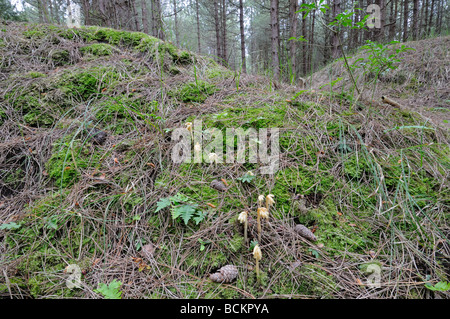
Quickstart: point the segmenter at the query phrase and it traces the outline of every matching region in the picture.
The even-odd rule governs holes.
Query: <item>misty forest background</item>
[[[381,43],[424,39],[428,37],[448,34],[449,24],[449,6],[446,0],[416,0],[412,1],[400,0],[356,0],[316,1],[321,5],[328,5],[329,11],[312,10],[309,14],[301,9],[310,6],[314,1],[282,0],[117,0],[110,1],[101,0],[0,0],[1,18],[6,19],[74,26],[93,25],[146,33],[189,50],[214,57],[218,62],[234,70],[240,70],[245,73],[269,75],[275,78],[296,84],[298,76],[308,76],[333,60],[341,57],[343,52],[351,52],[369,40]],[[362,21],[370,12],[365,12],[370,4],[376,4],[381,8],[380,17],[380,28],[356,28],[358,22]],[[355,12],[347,17],[351,20],[350,28],[340,29],[327,26],[339,15],[344,15],[351,12]]]

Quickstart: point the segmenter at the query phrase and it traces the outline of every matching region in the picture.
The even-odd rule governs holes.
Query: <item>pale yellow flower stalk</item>
[[[186,128],[190,133],[193,140],[193,126],[192,122],[186,122],[185,124]]]
[[[200,159],[201,161],[200,155],[201,151],[201,147],[199,143],[197,142],[194,146],[195,157]]]
[[[256,266],[255,268],[258,282],[260,281],[260,277],[259,262],[262,258],[262,253],[260,248],[259,245],[255,245],[253,252],[253,256],[256,262]]]
[[[261,241],[261,235],[262,231],[261,222],[261,218],[268,218],[269,216],[269,212],[267,208],[263,207],[259,207],[257,210],[257,222],[258,240],[259,244]]]
[[[264,195],[259,195],[258,200],[259,207],[261,207],[263,204],[265,198]]]
[[[270,194],[266,196],[266,207],[268,211],[269,209],[269,207],[275,203],[274,198],[273,200],[274,196],[273,194]]]
[[[244,223],[244,239],[247,244],[248,240],[247,232],[248,226],[248,212],[246,211],[244,211],[240,213],[238,219],[240,223]]]
[[[215,153],[211,153],[208,155],[210,162],[214,162],[215,164],[215,166],[218,160],[218,155]]]

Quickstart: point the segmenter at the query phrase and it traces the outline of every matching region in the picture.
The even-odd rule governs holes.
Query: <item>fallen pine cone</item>
[[[229,283],[236,279],[238,272],[237,267],[233,265],[227,265],[222,267],[215,273],[210,275],[210,279],[214,282],[221,283]]]
[[[227,189],[223,182],[219,180],[213,180],[210,185],[213,188],[220,191],[226,191]]]
[[[297,224],[294,229],[299,235],[311,241],[316,241],[317,239],[311,230],[310,230],[305,226],[301,224]]]

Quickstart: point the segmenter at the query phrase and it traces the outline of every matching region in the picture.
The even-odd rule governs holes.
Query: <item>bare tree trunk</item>
[[[140,27],[139,28],[138,14],[136,9],[136,5],[135,1],[137,0],[131,0],[131,3],[130,3],[133,15],[134,25],[135,31],[139,31]]]
[[[298,8],[298,0],[289,0],[289,13],[290,23],[289,21],[290,28],[290,32],[289,37],[294,39],[297,35],[298,13],[297,14]],[[297,44],[295,40],[290,40],[289,43],[289,52],[290,56],[291,70],[293,76],[294,77],[290,80],[295,81],[297,73],[296,70],[296,48]]]
[[[174,16],[175,40],[176,45],[179,46],[179,32],[178,25],[177,10],[177,6],[176,4],[178,0],[173,0],[173,8]]]
[[[215,23],[216,43],[216,49],[217,57],[219,62],[222,63],[222,59],[221,61],[222,56],[221,43],[220,28],[220,24],[218,8],[218,1],[220,0],[214,0],[214,19]]]
[[[431,29],[433,22],[433,18],[434,12],[433,14],[435,4],[435,0],[432,0],[431,2],[431,6],[429,14],[428,26],[427,30],[427,34],[431,34]]]
[[[198,52],[200,55],[201,51],[201,43],[200,28],[199,11],[199,0],[196,0],[196,13],[197,31],[198,48]]]
[[[323,28],[324,32],[324,43],[323,60],[323,64],[326,64],[329,60],[331,56],[330,51],[330,44],[329,46],[330,38],[330,32],[328,28]],[[324,15],[325,21],[326,24],[330,23],[330,10],[326,10]],[[327,0],[327,5],[330,6],[330,0]],[[357,32],[356,34],[356,38],[358,36]]]
[[[303,76],[306,75],[307,71],[307,53],[306,44],[303,40],[302,45],[302,74]],[[306,40],[307,35],[306,13],[304,12],[302,12],[302,35]],[[302,4],[306,4],[306,1],[304,0],[302,2]]]
[[[406,42],[408,38],[408,14],[409,16],[408,7],[408,0],[403,0],[404,4],[403,13],[403,42]]]
[[[333,59],[335,59],[339,58],[340,54],[340,38],[339,40],[340,35],[340,31],[336,30],[332,35],[332,40],[333,50],[332,55]],[[336,0],[334,1],[333,2],[333,18],[334,18],[339,14],[341,13],[341,0]]]
[[[149,33],[148,18],[147,4],[145,0],[141,0],[142,19],[143,28],[143,32],[147,34]]]
[[[241,48],[241,55],[242,71],[243,73],[247,73],[246,63],[246,59],[245,40],[244,19],[244,13],[243,0],[239,0],[239,14],[240,28]]]
[[[161,4],[160,0],[152,0],[152,8],[153,28],[153,35],[158,38],[164,41],[165,39],[165,34],[163,29],[162,12]]]
[[[384,26],[386,23],[385,19],[386,13],[386,9],[385,0],[377,0],[376,3],[377,4],[379,5],[380,9],[380,28],[376,28],[375,31],[374,36],[374,40],[379,42],[383,42],[384,38]]]
[[[67,22],[68,26],[68,27],[72,27],[73,25],[73,20],[71,4],[70,0],[67,0],[67,4],[68,18]]]
[[[227,42],[227,24],[226,5],[226,0],[222,0],[222,46],[222,50],[223,60],[226,66],[227,64],[228,66],[228,61]]]
[[[396,21],[398,12],[398,0],[393,0],[390,14],[389,23],[390,23],[389,30],[389,40],[391,40],[391,41],[395,39]]]
[[[315,25],[316,13],[317,12],[313,11],[312,15],[312,19],[311,36],[311,42],[310,40],[311,45],[311,49],[310,64],[310,70],[311,72],[313,67],[314,61],[314,54],[313,56],[314,50],[314,39]]]
[[[413,24],[412,28],[413,34],[413,39],[416,40],[418,39],[419,35],[419,0],[414,0],[413,11]]]
[[[278,22],[279,24],[278,17],[278,9],[279,5],[278,0],[271,0],[271,13],[270,17],[271,21],[271,31],[272,53],[272,61],[273,77],[274,81],[279,81],[280,77],[279,58],[279,29]]]

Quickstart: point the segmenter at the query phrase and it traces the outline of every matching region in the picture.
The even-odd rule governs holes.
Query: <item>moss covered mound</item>
[[[299,90],[291,86],[278,84],[275,90],[269,78],[236,74],[212,61],[144,34],[93,27],[74,29],[48,25],[10,24],[0,26],[0,265],[5,275],[0,278],[0,296],[18,298],[105,297],[100,288],[110,284],[124,298],[282,298],[427,297],[431,294],[449,294],[427,289],[425,285],[449,280],[449,137],[447,132],[412,111],[402,110],[364,98],[356,99],[348,91]],[[208,163],[208,151],[200,163],[176,163],[171,159],[175,143],[171,138],[173,130],[201,121],[203,133],[216,129],[224,134],[230,128],[260,131],[267,128],[279,128],[280,168],[272,174],[260,174],[264,163],[249,161],[218,164]],[[257,217],[258,197],[272,193],[276,202],[270,209],[269,219],[262,220],[260,278],[256,277],[252,248],[258,238]],[[208,280],[209,275],[228,263],[237,266],[239,273],[234,283],[219,285]],[[293,230],[298,223],[313,231],[318,241],[310,242]],[[249,212],[247,243],[237,215],[245,210]],[[225,192],[210,186],[213,179],[225,183]],[[375,270],[381,285],[380,289],[371,285]],[[81,280],[75,288],[73,278],[78,272]],[[261,135],[252,141],[259,146]]]

